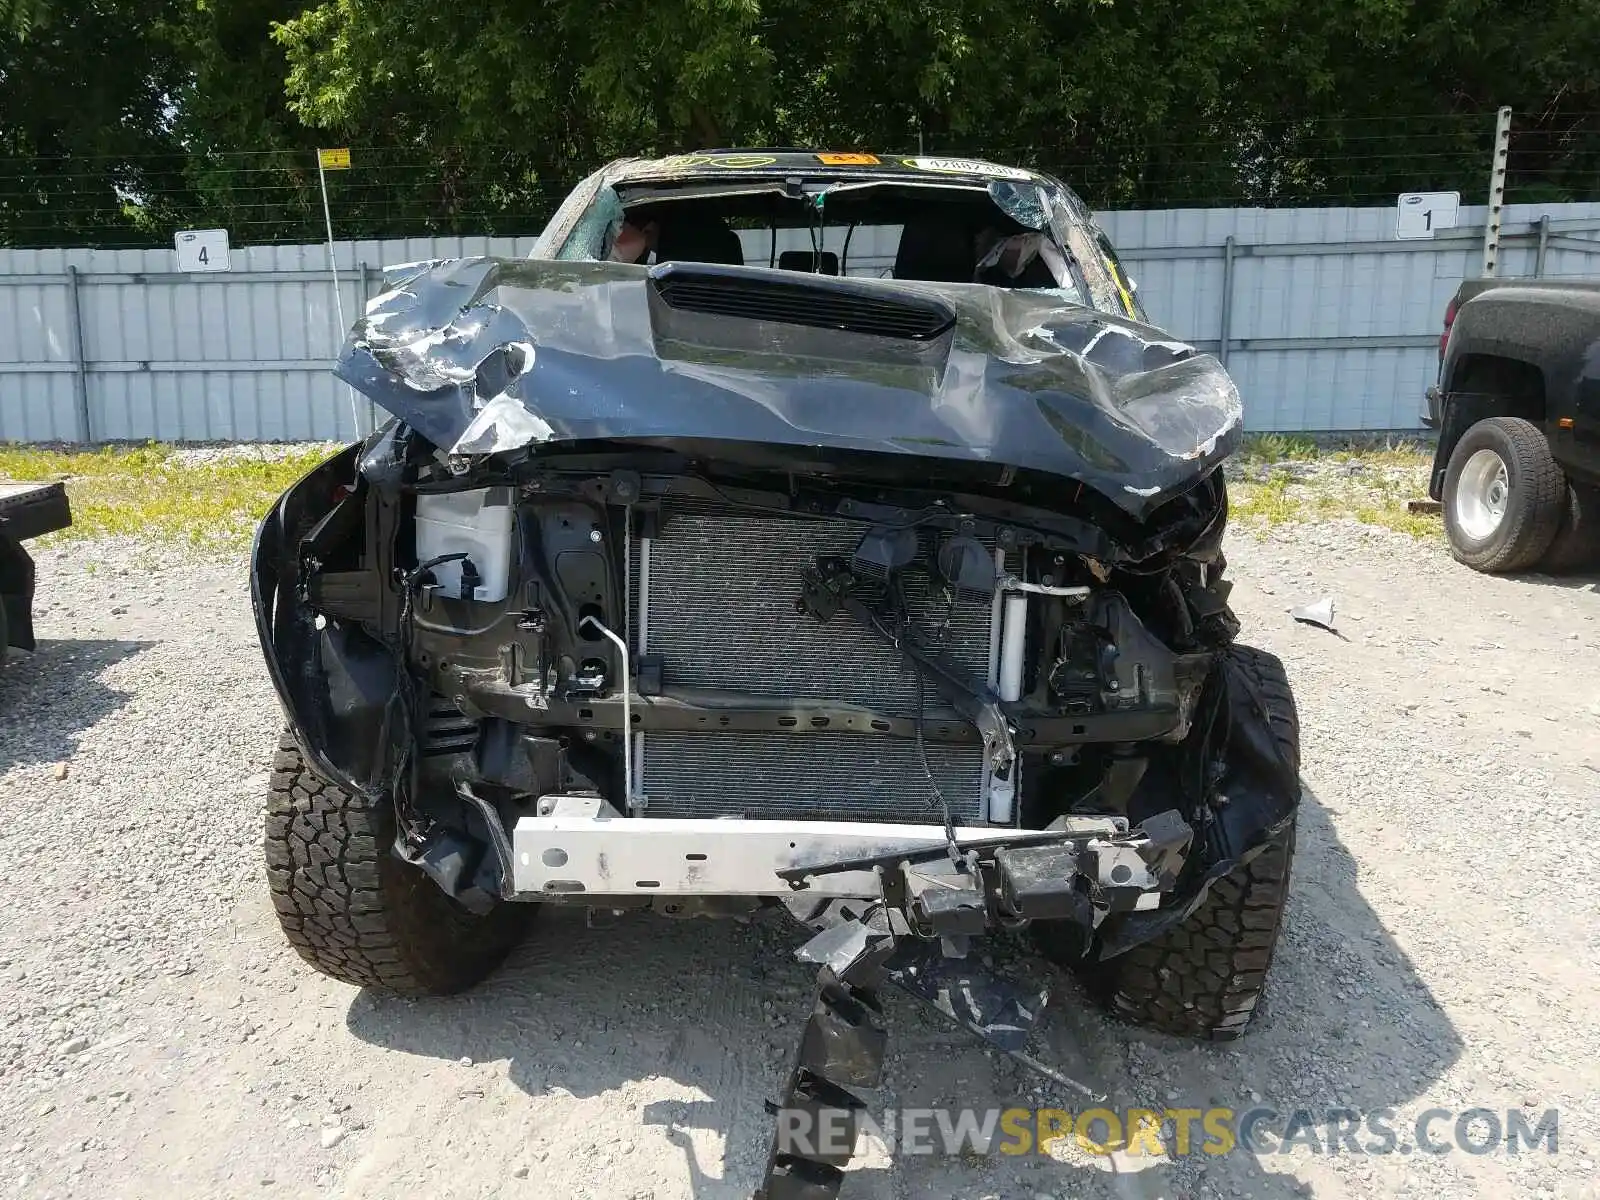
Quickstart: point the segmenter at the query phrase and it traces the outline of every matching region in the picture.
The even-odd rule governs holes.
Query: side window
[[[1061,236],[1088,286],[1093,306],[1100,311],[1123,315],[1131,315],[1131,309],[1123,303],[1122,295],[1094,239],[1083,224],[1070,218],[1061,222]]]
[[[559,253],[570,240],[574,224],[593,202],[605,173],[602,169],[579,183],[561,203],[536,240],[528,257],[536,259],[547,259],[559,257]]]
[[[576,219],[571,232],[554,255],[556,259],[597,261],[605,258],[624,218],[623,208],[615,190],[609,184],[599,188],[588,208]]]
[[[1141,321],[1149,321],[1136,293],[1136,285],[1122,265],[1110,241],[1103,231],[1095,227],[1095,241],[1101,257],[1117,289],[1119,298],[1127,314]]]
[[[1056,185],[1045,190],[1051,223],[1061,241],[1068,249],[1089,290],[1093,306],[1101,311],[1145,321],[1143,312],[1134,295],[1134,289],[1106,237],[1094,224],[1086,207],[1064,186]]]

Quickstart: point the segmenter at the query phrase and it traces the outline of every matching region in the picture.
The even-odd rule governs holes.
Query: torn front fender
[[[316,618],[301,594],[302,542],[348,493],[356,478],[356,462],[362,446],[355,443],[337,454],[289,488],[258,526],[251,553],[251,598],[257,630],[269,673],[290,729],[318,773],[355,793],[377,787],[386,765],[387,723],[397,683],[392,655],[354,623]]]
[[[1191,738],[1210,749],[1192,764],[1206,776],[1208,801],[1200,846],[1174,893],[1158,910],[1115,914],[1100,925],[1097,942],[1100,959],[1114,957],[1183,923],[1199,906],[1214,883],[1253,859],[1294,823],[1302,793],[1297,761],[1292,761],[1274,725],[1269,706],[1253,678],[1232,654],[1223,654],[1205,690]]]

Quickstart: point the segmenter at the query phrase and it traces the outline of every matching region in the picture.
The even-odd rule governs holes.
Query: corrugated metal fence
[[[1458,228],[1438,232],[1434,240],[1396,241],[1394,208],[1249,210],[1224,209],[1108,213],[1100,216],[1156,322],[1222,358],[1242,390],[1247,426],[1256,431],[1403,430],[1419,428],[1424,390],[1436,379],[1438,338],[1444,309],[1462,279],[1479,275],[1485,206],[1461,207]],[[1508,205],[1504,211],[1498,276],[1600,277],[1600,204]]]
[[[371,412],[328,373],[339,337],[324,245],[235,248],[229,274],[178,275],[171,250],[0,250],[0,441],[338,439],[370,426]],[[1428,241],[1394,241],[1394,209],[1182,210],[1100,214],[1156,322],[1225,358],[1244,395],[1247,426],[1256,431],[1400,430],[1417,428],[1423,390],[1433,379],[1441,312],[1460,279],[1476,274],[1484,209],[1462,208],[1459,227]],[[1508,207],[1504,216],[1500,275],[1600,276],[1600,204]],[[526,255],[533,239],[444,238],[338,244],[344,314],[350,319],[375,290],[382,265],[464,254]],[[856,230],[850,245],[849,273],[882,274],[891,264],[898,229]],[[764,261],[771,249],[765,234],[745,234],[748,261]],[[779,238],[777,249],[811,248],[807,233]],[[830,231],[828,249],[841,250],[842,232]]]
[[[172,250],[0,250],[0,441],[348,439],[354,425],[348,391],[328,370],[340,339],[324,245],[235,248],[229,273],[179,275]],[[527,254],[534,239],[456,238],[344,243],[337,246],[345,318],[357,315],[366,296],[376,292],[382,265],[457,255]],[[363,432],[369,417],[361,404]]]

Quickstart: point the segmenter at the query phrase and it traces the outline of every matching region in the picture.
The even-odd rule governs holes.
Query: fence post
[[[1546,214],[1541,216],[1538,222],[1538,236],[1534,269],[1534,278],[1542,278],[1545,270],[1550,228],[1550,217]]]
[[[93,441],[88,397],[86,367],[82,334],[79,292],[79,271],[75,265],[67,265],[68,317],[68,341],[74,367],[73,380],[77,439],[84,444]]]
[[[1219,322],[1219,361],[1226,368],[1229,356],[1229,343],[1231,336],[1231,312],[1232,306],[1236,240],[1233,235],[1228,235],[1224,241],[1223,272],[1221,306]]]
[[[1512,110],[1508,106],[1498,109],[1488,201],[1488,207],[1483,244],[1480,277],[1492,278],[1497,275],[1502,214],[1509,149]]]

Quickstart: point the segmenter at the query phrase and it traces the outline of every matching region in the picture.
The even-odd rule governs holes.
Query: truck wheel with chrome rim
[[[1460,439],[1450,457],[1443,490],[1444,522],[1454,558],[1482,572],[1506,572],[1529,568],[1549,550],[1561,525],[1568,499],[1566,478],[1554,461],[1542,431],[1530,421],[1511,417],[1492,417],[1474,424]]]

